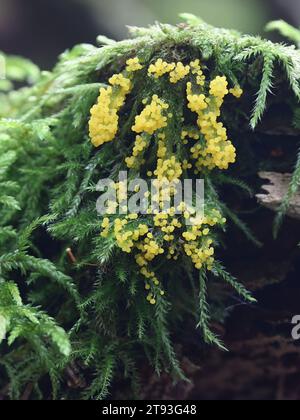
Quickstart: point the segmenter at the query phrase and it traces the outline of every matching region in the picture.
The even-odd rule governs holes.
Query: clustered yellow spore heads
[[[206,143],[200,142],[191,148],[191,156],[195,161],[196,173],[203,171],[203,169],[213,170],[214,168],[218,168],[224,170],[228,169],[229,165],[235,162],[236,158],[236,149],[228,138],[227,131],[222,122],[217,121],[221,114],[221,108],[224,102],[224,97],[229,94],[228,86],[228,82],[225,76],[222,77],[218,76],[209,83],[209,95],[205,95],[203,92],[199,93],[193,93],[193,86],[191,82],[187,82],[187,92],[188,108],[193,112],[198,114],[197,124],[201,135],[202,135]],[[231,93],[235,96],[242,95],[242,90],[238,87],[231,89]],[[202,78],[204,77],[202,72]],[[195,86],[195,90],[198,88]]]
[[[150,65],[148,71],[148,75],[152,75],[157,79],[168,73],[169,73],[175,69],[176,64],[174,63],[168,63],[162,60],[163,59],[158,59],[155,63]]]
[[[211,81],[210,86],[210,94],[216,97],[217,98],[222,99],[229,93],[228,88],[228,83],[226,77],[224,76],[222,77],[218,76],[213,80]]]
[[[129,169],[133,168],[138,169],[143,162],[144,162],[143,157],[143,153],[145,150],[148,144],[147,139],[146,141],[146,136],[137,135],[133,149],[132,156],[125,159],[126,164]]]
[[[177,63],[173,71],[171,71],[170,76],[170,82],[174,84],[178,83],[179,81],[183,79],[189,74],[190,70],[190,66],[184,66],[182,62],[178,62],[180,63]]]
[[[160,181],[161,180],[166,179],[170,182],[174,181],[180,178],[183,172],[181,163],[177,160],[176,156],[172,155],[169,159],[164,160],[160,158],[158,159],[157,164],[157,168],[154,173]]]
[[[213,240],[209,238],[210,232],[210,228],[216,226],[217,224],[221,225],[225,223],[226,221],[218,210],[212,209],[209,215],[198,221],[187,231],[182,234],[183,238],[187,241],[184,245],[184,249],[187,256],[191,257],[192,260],[195,266],[199,270],[205,266],[206,266],[208,270],[212,269],[214,261],[214,255]]]
[[[184,79],[190,72],[191,68],[189,65],[185,66],[182,62],[174,63],[176,62],[169,63],[159,58],[155,63],[150,65],[148,71],[148,76],[152,76],[156,79],[158,79],[166,74],[169,74],[170,83],[175,84]]]
[[[178,206],[184,211],[183,215],[177,216],[175,214],[176,209],[172,208],[165,212],[158,212],[153,218],[153,226],[149,227],[147,224],[138,222],[139,216],[136,214],[130,214],[123,219],[119,218],[112,221],[107,217],[103,219],[102,226],[103,230],[101,235],[106,238],[110,235],[114,237],[119,247],[126,253],[135,253],[135,260],[140,269],[140,273],[146,279],[145,287],[148,292],[148,300],[151,304],[155,304],[158,296],[162,296],[165,294],[160,281],[151,266],[157,258],[162,257],[172,260],[177,261],[182,253],[186,254],[192,261],[197,270],[204,268],[211,270],[214,262],[214,253],[213,240],[211,237],[211,228],[217,225],[223,225],[226,221],[218,210],[214,209],[207,211],[207,215],[199,220],[195,219],[193,224],[188,226],[185,224],[193,218],[183,202]]]
[[[128,218],[122,219],[116,219],[114,223],[114,232],[116,240],[118,245],[123,251],[127,253],[131,253],[134,246],[135,246],[135,242],[139,241],[139,239],[147,234],[149,230],[147,225],[143,224],[139,224],[137,229],[133,230],[127,229],[126,231],[126,227],[131,219],[127,217]]]
[[[168,117],[163,114],[167,111],[170,106],[162,100],[156,95],[153,95],[151,103],[145,107],[141,114],[137,116],[135,120],[135,125],[132,127],[132,131],[139,133],[143,132],[152,135],[157,131],[167,126]]]
[[[138,57],[137,57],[127,60],[126,64],[127,64],[126,70],[129,72],[135,72],[143,69],[143,67]]]
[[[193,112],[199,113],[199,112],[204,110],[208,108],[208,105],[205,94],[193,94],[192,89],[192,84],[190,81],[187,85],[187,92],[188,108]]]
[[[131,92],[131,81],[122,74],[116,74],[109,79],[110,87],[100,89],[100,95],[98,99],[98,103],[91,108],[91,118],[89,122],[89,129],[91,141],[96,148],[115,139],[118,129],[119,119],[118,113],[121,107],[124,105],[126,97]]]
[[[112,106],[113,98],[112,100],[113,92],[111,87],[106,89],[102,88],[100,91],[100,95],[97,103],[91,110],[91,118],[89,123],[90,137],[94,146],[98,147],[107,142],[112,141],[115,137],[117,133],[119,120],[117,112],[117,108]]]
[[[243,94],[243,89],[240,89],[242,88],[238,85],[228,91],[235,97],[239,99]]]
[[[131,89],[131,81],[122,74],[114,74],[109,80],[109,82],[112,86],[119,87],[123,95],[125,95],[129,93]],[[122,106],[124,103],[124,99],[118,98],[117,96],[116,102],[115,102],[118,108]]]
[[[143,108],[132,126],[130,136],[135,135],[131,156],[126,157],[125,162],[128,168],[139,172],[145,164],[144,172],[149,177],[155,176],[154,184],[157,188],[156,192],[146,193],[145,197],[156,205],[155,209],[150,209],[148,215],[153,214],[152,223],[135,213],[116,218],[115,213],[122,200],[126,199],[127,191],[123,183],[116,184],[116,189],[119,205],[113,202],[108,203],[107,215],[102,222],[102,238],[114,238],[120,249],[125,253],[134,254],[135,260],[145,281],[145,288],[148,293],[147,299],[153,306],[159,297],[165,294],[154,268],[156,259],[163,258],[176,261],[184,255],[189,257],[196,269],[212,269],[214,262],[213,230],[218,226],[223,226],[226,221],[217,209],[205,209],[205,216],[201,218],[196,217],[183,201],[178,207],[164,208],[166,196],[175,195],[177,186],[186,171],[203,174],[214,169],[226,170],[236,160],[236,151],[228,136],[227,131],[220,119],[225,98],[229,93],[239,99],[244,92],[239,85],[230,88],[226,76],[218,76],[209,80],[207,70],[198,59],[186,64],[179,62],[168,63],[162,59],[158,59],[148,67],[147,76],[153,79],[154,92],[160,92],[142,100]],[[127,59],[125,72],[111,76],[109,80],[110,86],[101,89],[97,104],[91,109],[90,132],[92,143],[97,147],[114,139],[118,132],[119,118],[118,114],[128,95],[133,91],[135,73],[144,69],[138,58]],[[181,99],[187,108],[184,115],[190,114],[190,120],[186,125],[181,113],[178,117],[174,104],[179,100],[171,102],[172,92],[172,84],[181,84],[187,95]],[[165,98],[161,87],[165,83],[170,83]],[[147,152],[150,148],[152,154],[148,164]],[[153,150],[156,150],[156,164],[153,160]],[[191,126],[191,122],[196,117],[197,122]],[[174,127],[180,132],[174,135]],[[164,80],[155,82],[166,75]]]

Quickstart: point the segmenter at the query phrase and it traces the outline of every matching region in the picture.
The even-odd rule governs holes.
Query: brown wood
[[[278,209],[284,198],[288,190],[289,185],[291,181],[291,174],[284,174],[272,172],[260,172],[259,177],[264,180],[269,181],[269,183],[267,183],[261,188],[265,191],[256,196],[258,200],[261,205],[274,211],[278,210]],[[300,220],[300,191],[292,200],[287,215],[295,219]]]

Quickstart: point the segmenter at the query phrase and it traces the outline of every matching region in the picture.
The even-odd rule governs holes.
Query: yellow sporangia
[[[175,69],[176,65],[175,63],[168,63],[162,60],[163,59],[158,59],[155,63],[150,65],[148,71],[148,75],[151,76],[151,74],[155,78],[157,79],[168,73],[169,73]]]
[[[183,201],[176,207],[164,209],[165,196],[176,194],[176,187],[186,172],[203,173],[214,169],[225,170],[236,160],[236,151],[228,136],[227,131],[220,119],[225,98],[229,93],[239,99],[244,92],[239,85],[230,88],[226,76],[218,76],[209,81],[199,58],[185,65],[181,62],[169,63],[159,58],[145,70],[149,78],[153,78],[153,85],[161,83],[159,79],[165,76],[164,83],[169,83],[169,91],[164,93],[160,88],[160,94],[155,93],[141,101],[142,107],[132,126],[130,135],[135,137],[131,155],[124,159],[128,168],[143,171],[149,177],[155,176],[153,184],[158,190],[144,195],[156,209],[149,209],[147,214],[152,215],[152,223],[142,223],[143,216],[133,213],[116,219],[117,204],[110,202],[107,217],[103,218],[101,235],[105,238],[113,237],[122,252],[133,253],[141,274],[145,279],[145,288],[148,292],[147,299],[150,304],[155,304],[158,296],[165,293],[153,267],[157,258],[163,257],[175,261],[184,255],[190,258],[196,269],[212,269],[214,263],[213,228],[224,225],[226,221],[218,209],[205,209],[205,217],[198,219]],[[125,71],[110,78],[108,87],[101,89],[97,104],[91,109],[90,136],[93,144],[97,147],[114,139],[118,132],[119,118],[118,114],[132,90],[135,73],[144,69],[138,58],[130,58],[126,63]],[[178,143],[175,148],[174,134],[169,130],[177,117],[176,111],[169,101],[172,85],[182,83],[182,102],[192,122],[196,116],[196,125],[186,124],[182,116],[180,120],[179,135],[180,149],[185,151],[185,158],[178,156]],[[127,189],[121,183],[116,186],[119,203],[126,198]],[[156,163],[151,159],[150,168],[146,158],[148,149],[156,150]]]
[[[91,108],[91,117],[89,123],[89,131],[91,140],[94,146],[98,147],[113,140],[117,134],[119,119],[118,113],[121,107],[124,105],[126,97],[131,89],[131,81],[122,74],[118,74],[111,77],[109,81],[110,85],[109,87],[100,89],[100,95],[98,99],[98,103]]]
[[[180,63],[177,63],[173,71],[170,72],[170,82],[174,84],[178,83],[179,81],[183,79],[189,74],[190,70],[190,66],[184,66],[182,62],[178,62]]]
[[[143,69],[143,67],[140,62],[138,57],[137,57],[127,60],[126,64],[127,64],[126,70],[129,72],[135,72]]]
[[[156,95],[154,95],[150,104],[145,107],[141,114],[137,116],[135,120],[135,124],[132,128],[132,131],[139,133],[143,132],[151,135],[155,132],[167,126],[167,116],[164,115],[165,111],[169,109],[169,105],[162,100]]]

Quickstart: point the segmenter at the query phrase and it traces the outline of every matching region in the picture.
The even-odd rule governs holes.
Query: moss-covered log
[[[295,130],[299,129],[300,55],[296,48],[209,26],[194,17],[185,14],[185,23],[174,26],[158,24],[149,28],[130,28],[132,39],[118,42],[99,37],[98,43],[104,46],[80,45],[62,55],[53,72],[40,72],[26,61],[8,58],[10,83],[1,84],[0,108],[0,388],[13,399],[25,395],[31,398],[71,398],[102,399],[108,396],[114,380],[129,381],[138,396],[139,372],[147,361],[156,372],[168,371],[177,379],[185,379],[173,343],[186,332],[186,325],[198,325],[197,338],[199,345],[215,344],[225,348],[214,326],[225,321],[229,299],[234,295],[253,304],[255,300],[240,281],[231,276],[224,267],[226,231],[233,237],[237,226],[253,247],[263,245],[247,225],[249,206],[257,211],[253,192],[259,189],[258,170],[292,170],[296,160]],[[96,210],[98,180],[109,177],[115,180],[121,170],[128,170],[130,178],[168,175],[171,180],[201,177],[205,180],[205,218],[199,222],[194,230],[187,227],[188,211],[177,221],[172,210],[166,223],[156,214],[117,216],[110,214],[98,216]],[[284,117],[286,129],[275,136],[263,127],[263,116],[277,111]],[[299,161],[280,212],[281,221],[299,185]],[[16,90],[11,89],[16,77],[35,82],[31,86]],[[284,144],[285,159],[278,159],[277,144]],[[229,248],[235,253],[235,241],[228,241]]]

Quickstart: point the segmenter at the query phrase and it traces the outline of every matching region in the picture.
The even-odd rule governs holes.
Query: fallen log
[[[256,195],[259,203],[263,206],[273,211],[277,211],[279,208],[288,190],[289,185],[291,181],[291,174],[284,174],[273,172],[261,172],[258,174],[261,179],[270,181],[269,183],[262,186],[264,192]],[[295,195],[291,202],[287,215],[292,218],[300,220],[300,192]]]

